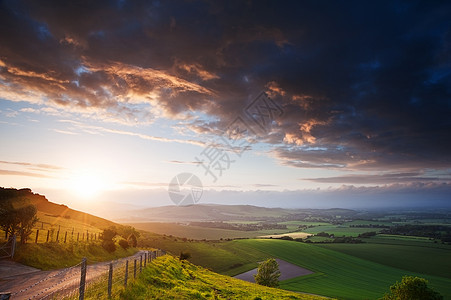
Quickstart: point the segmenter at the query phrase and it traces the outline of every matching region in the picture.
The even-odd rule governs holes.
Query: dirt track
[[[48,271],[42,271],[13,262],[9,261],[0,261],[0,288],[0,292],[12,292],[12,299],[28,299],[33,298],[38,299],[42,298],[60,288],[66,286],[72,286],[78,284],[80,275],[80,266],[71,268]],[[109,262],[95,263],[97,264],[88,265],[86,278],[87,282],[103,274],[108,267]],[[140,251],[133,256],[124,258],[114,262],[118,262],[138,256],[144,253]]]

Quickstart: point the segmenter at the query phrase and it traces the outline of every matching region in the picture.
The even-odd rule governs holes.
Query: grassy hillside
[[[271,288],[261,286],[214,273],[208,270],[185,261],[180,261],[168,255],[157,259],[151,264],[143,270],[138,279],[130,283],[129,287],[114,298],[119,299],[216,299],[304,299],[308,300],[325,299],[325,298],[318,296],[297,293]]]
[[[114,260],[120,258],[130,256],[136,253],[139,250],[135,248],[129,248],[125,250],[118,246],[115,252],[109,253],[98,243],[70,243],[66,244],[48,243],[44,243],[42,244],[32,244],[18,245],[18,246],[14,260],[23,264],[44,270],[50,270],[69,267],[77,264],[81,262],[82,258],[86,257],[88,264],[90,264],[102,261]]]
[[[45,216],[56,218],[49,223],[56,225],[59,220],[63,220],[65,224],[69,220],[78,221],[78,224],[83,223],[98,228],[106,228],[113,225],[119,225],[111,221],[86,213],[71,209],[65,205],[50,202],[45,196],[34,193],[29,189],[19,189],[21,190],[0,188],[0,201],[7,199],[13,199],[18,198],[27,199],[31,204],[35,205],[37,209],[40,213],[40,217]],[[44,218],[43,222],[48,222]]]
[[[131,255],[137,252],[136,248],[123,249],[117,245],[116,251],[109,253],[102,247],[98,235],[106,228],[115,227],[118,232],[124,234],[126,229],[124,226],[102,218],[71,209],[64,205],[58,205],[47,200],[44,196],[34,193],[29,189],[10,189],[0,188],[0,202],[12,201],[14,205],[25,202],[36,206],[38,220],[26,244],[17,243],[14,260],[23,264],[46,270],[70,266],[79,263],[83,257],[88,257],[88,263],[110,260]],[[0,230],[0,243],[5,237],[4,232]],[[36,236],[39,230],[38,238],[36,243]],[[49,238],[47,243],[47,234]],[[86,240],[89,235],[89,241]]]

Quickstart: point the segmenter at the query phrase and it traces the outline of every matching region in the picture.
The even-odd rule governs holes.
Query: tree
[[[272,258],[271,258],[259,264],[257,273],[254,277],[257,284],[258,284],[270,287],[278,287],[279,283],[279,279],[280,275],[279,266],[276,260]]]
[[[117,233],[114,227],[110,227],[112,228],[104,229],[102,235],[102,240],[107,241],[112,241],[113,239],[117,234]]]
[[[124,239],[122,239],[119,241],[119,245],[124,249],[126,249],[130,247],[128,241]]]
[[[16,210],[16,216],[19,221],[19,224],[18,231],[20,235],[22,244],[25,244],[27,239],[30,235],[32,232],[32,230],[38,220],[36,216],[37,210],[35,206],[33,205],[27,205]]]
[[[439,300],[444,298],[440,294],[427,286],[428,281],[424,278],[409,276],[404,276],[401,282],[397,282],[390,287],[390,293],[386,294],[380,299],[385,300]]]
[[[114,227],[110,227],[112,228],[105,229],[103,230],[102,237],[103,242],[102,243],[102,247],[109,252],[113,252],[116,250],[116,246],[113,240],[113,239],[117,234]]]
[[[11,199],[4,199],[0,204],[0,226],[5,232],[5,238],[10,237],[15,234],[19,234],[21,238],[21,243],[25,244],[27,239],[32,232],[32,229],[38,220],[36,216],[37,210],[35,206],[29,203],[28,199],[13,198]]]
[[[132,234],[133,234],[138,238],[139,238],[140,234],[134,227],[127,225],[122,225],[124,226],[120,226],[117,230],[117,233],[122,237],[125,239],[126,239]]]
[[[136,238],[135,234],[131,234],[128,238],[128,240],[129,244],[133,247],[136,247],[137,245],[137,236]]]
[[[2,201],[0,204],[0,227],[5,233],[5,239],[8,239],[8,237],[13,235],[17,230],[19,223],[13,206],[11,201]]]

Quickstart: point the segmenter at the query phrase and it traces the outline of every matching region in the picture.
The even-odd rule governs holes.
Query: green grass
[[[443,249],[405,245],[374,244],[367,243],[363,244],[323,244],[318,246],[320,247],[341,252],[347,254],[374,262],[408,271],[432,275],[451,278],[451,249]]]
[[[32,243],[23,245],[18,244],[14,258],[15,261],[30,266],[44,270],[48,270],[69,267],[77,264],[81,261],[83,257],[87,258],[88,264],[103,261],[113,260],[119,258],[130,256],[134,254],[138,251],[136,248],[130,248],[125,250],[118,246],[115,252],[110,253],[103,249],[99,243],[68,243],[64,244],[58,243],[49,243],[37,244]]]
[[[302,294],[261,286],[214,273],[208,270],[185,261],[180,261],[168,255],[166,255],[155,260],[145,268],[138,278],[130,283],[126,290],[121,291],[114,299],[221,299],[310,299],[312,300],[325,298],[319,296]],[[94,297],[86,299],[99,299],[98,297]]]
[[[395,235],[379,234],[375,236],[365,240],[365,242],[375,244],[384,244],[399,245],[403,245],[421,247],[435,248],[446,249],[451,250],[451,245],[443,244],[439,240],[435,240],[423,237],[422,237]]]
[[[315,272],[311,275],[290,279],[282,282],[280,287],[290,290],[318,294],[345,299],[375,299],[380,297],[386,292],[392,284],[406,275],[423,277],[429,280],[431,286],[441,293],[447,298],[451,298],[451,287],[449,278],[415,273],[384,265],[336,251],[313,245],[289,241],[260,239],[262,240],[241,240],[232,242],[234,248],[244,252],[251,253],[256,250],[267,254],[267,257],[277,257]]]

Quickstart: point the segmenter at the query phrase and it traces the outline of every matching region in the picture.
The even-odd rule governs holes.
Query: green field
[[[147,223],[129,223],[127,224],[139,229],[163,235],[170,235],[177,238],[183,238],[199,240],[204,240],[202,239],[211,240],[230,239],[239,238],[253,238],[264,235],[276,234],[280,234],[296,230],[298,227],[293,225],[286,230],[278,229],[251,231],[232,230],[185,225],[173,223],[145,222]]]
[[[422,274],[418,272],[411,272],[381,264],[315,245],[289,241],[259,239],[261,240],[247,240],[233,241],[233,247],[241,251],[251,253],[256,250],[266,253],[268,257],[277,257],[316,272],[311,275],[290,279],[282,282],[280,287],[290,290],[311,293],[344,299],[375,299],[381,297],[395,281],[400,280],[402,276],[407,275],[419,276],[428,279],[431,286],[447,298],[451,298],[451,287],[449,278]],[[435,265],[440,262],[436,260]]]
[[[408,271],[444,277],[451,278],[451,247],[448,249],[443,249],[428,247],[404,245],[376,244],[367,243],[361,244],[331,244],[317,245],[320,247],[340,252],[378,263]]]
[[[376,232],[380,230],[381,229],[375,228],[364,228],[350,227],[342,225],[321,225],[303,230],[304,232],[316,234],[320,232],[324,232],[335,235],[336,237],[343,236],[347,236],[356,237],[360,234],[362,233],[374,231]]]

